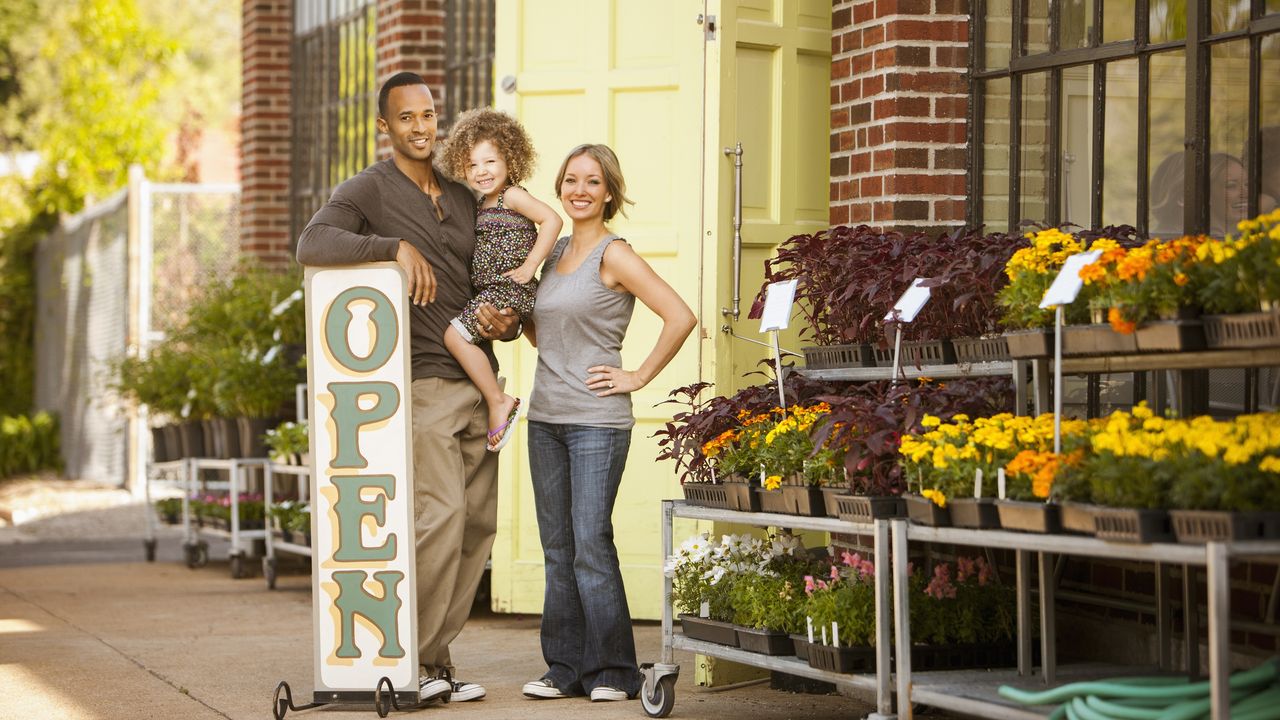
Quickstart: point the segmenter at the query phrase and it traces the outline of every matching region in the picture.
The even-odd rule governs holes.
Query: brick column
[[[242,124],[241,145],[242,167],[241,194],[241,250],[272,265],[285,265],[291,260],[289,228],[290,124],[290,64],[292,29],[292,0],[248,0],[242,11]]]
[[[443,110],[445,99],[445,0],[377,0],[376,71],[379,87],[388,78],[398,72],[409,71],[421,75],[430,87],[438,111]],[[385,137],[379,136],[378,157],[382,159],[390,156],[390,149]]]
[[[834,225],[865,224],[899,230],[934,230],[962,225],[965,221],[968,90],[967,86],[969,0],[835,0],[832,13],[831,150],[830,222]]]

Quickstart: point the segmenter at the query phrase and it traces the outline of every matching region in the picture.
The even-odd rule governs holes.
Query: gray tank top
[[[610,233],[588,256],[574,272],[563,276],[555,270],[570,238],[564,237],[558,240],[541,273],[533,314],[537,334],[538,359],[528,413],[529,420],[553,423],[630,429],[634,424],[630,394],[620,394],[599,398],[586,386],[587,368],[597,365],[621,366],[621,345],[634,310],[635,297],[627,292],[615,292],[604,285],[600,278],[600,268],[605,250],[611,242],[620,238]]]

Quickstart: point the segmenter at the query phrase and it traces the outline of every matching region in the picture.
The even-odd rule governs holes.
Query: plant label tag
[[[701,603],[699,609],[699,617],[704,618],[709,618],[709,601],[703,601]]]
[[[785,281],[772,283],[767,287],[765,304],[762,314],[760,333],[787,329],[792,311],[795,292],[799,280],[793,279]]]
[[[1045,309],[1061,305],[1068,305],[1074,301],[1081,289],[1083,282],[1079,275],[1080,270],[1097,260],[1101,254],[1101,249],[1073,255],[1067,258],[1062,268],[1043,297],[1039,307]]]
[[[916,278],[895,304],[890,312],[883,319],[887,321],[896,320],[902,323],[908,323],[912,322],[931,297],[931,288],[923,285],[927,278]]]

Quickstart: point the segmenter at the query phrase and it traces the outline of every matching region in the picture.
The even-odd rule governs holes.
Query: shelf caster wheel
[[[230,572],[232,579],[240,579],[247,576],[246,570],[244,566],[244,553],[236,553],[229,556]]]
[[[156,554],[157,541],[154,539],[144,539],[145,557],[147,562],[155,562]]]
[[[640,695],[643,708],[648,717],[663,718],[668,716],[674,707],[675,697],[675,684],[678,677],[679,669],[677,665],[645,663],[640,668],[644,681]]]
[[[264,557],[262,561],[264,578],[266,579],[268,589],[273,590],[276,588],[277,569],[277,559],[273,557]]]
[[[187,543],[183,546],[187,567],[193,569],[204,567],[208,561],[208,546],[203,540],[195,543]]]

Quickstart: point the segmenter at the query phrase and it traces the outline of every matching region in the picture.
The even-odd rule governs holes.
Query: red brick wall
[[[290,86],[290,44],[292,33],[292,0],[245,0],[242,11],[241,250],[272,265],[284,265],[289,262]]]
[[[834,0],[832,22],[830,224],[864,224],[902,230],[935,229],[960,225],[965,221],[968,90],[967,84],[969,0]]]
[[[420,74],[431,88],[437,109],[443,109],[445,100],[445,0],[378,0],[376,72],[380,84],[396,72],[409,71]],[[384,137],[379,137],[378,157],[390,157],[390,148]]]

